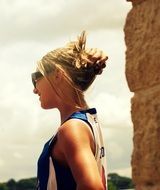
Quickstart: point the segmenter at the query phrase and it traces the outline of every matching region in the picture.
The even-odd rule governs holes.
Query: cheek
[[[56,95],[53,90],[54,89],[49,88],[45,88],[47,89],[44,89],[43,93],[41,95],[40,99],[41,103],[41,107],[44,109],[46,109],[55,108],[57,104]]]
[[[43,108],[44,106],[47,110],[48,109],[56,107],[56,102],[54,101],[54,97],[52,96],[53,97],[49,96],[46,96],[46,97],[43,102]],[[41,101],[41,103],[42,103],[42,102]]]

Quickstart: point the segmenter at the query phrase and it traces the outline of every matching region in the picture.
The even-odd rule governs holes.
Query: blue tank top
[[[38,178],[37,186],[37,190],[47,190],[48,181],[49,175],[49,158],[51,155],[51,149],[53,148],[57,138],[56,134],[55,136],[50,139],[44,146],[43,150],[39,158],[38,163],[37,180]],[[76,183],[73,176],[71,171],[69,167],[63,165],[56,160],[57,159],[52,158],[52,160],[54,167],[56,176],[57,186],[57,190],[76,190]],[[71,115],[66,121],[70,119],[75,119],[73,118],[79,119],[85,121],[90,127],[92,131],[92,127],[87,118],[86,113],[95,114],[96,114],[96,109],[94,108],[86,110],[76,112]]]

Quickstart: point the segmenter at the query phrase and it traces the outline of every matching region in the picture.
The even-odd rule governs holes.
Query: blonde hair
[[[67,81],[68,81],[71,86],[75,89],[77,94],[79,98],[83,96],[83,92],[87,90],[92,83],[96,77],[96,75],[98,75],[102,73],[104,67],[106,66],[105,61],[101,62],[100,59],[95,60],[92,54],[88,53],[91,52],[86,50],[86,35],[85,31],[83,31],[76,41],[72,41],[70,42],[64,47],[56,49],[46,54],[38,64],[38,68],[43,75],[46,76],[49,72],[53,71],[57,68],[63,71]]]

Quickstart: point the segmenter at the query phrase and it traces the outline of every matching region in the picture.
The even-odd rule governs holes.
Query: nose
[[[33,91],[34,94],[38,94],[38,92],[37,88],[34,88]]]

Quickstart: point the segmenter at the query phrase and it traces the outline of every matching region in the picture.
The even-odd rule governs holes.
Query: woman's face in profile
[[[36,81],[36,83],[35,87],[33,91],[33,92],[39,96],[39,100],[41,103],[41,107],[44,109],[48,109],[55,108],[57,105],[57,96],[49,81],[44,77],[43,77]]]

